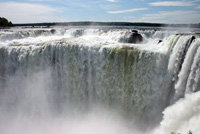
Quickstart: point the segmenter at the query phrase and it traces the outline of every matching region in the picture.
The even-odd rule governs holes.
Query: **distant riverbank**
[[[123,22],[92,22],[86,21],[84,22],[64,22],[60,23],[59,21],[59,23],[55,22],[51,23],[29,23],[17,24],[13,24],[13,26],[32,26],[30,27],[39,26],[44,26],[48,27],[53,26],[137,26],[154,27],[187,27],[196,28],[200,28],[200,23],[198,24],[172,24],[156,23],[142,23],[144,22],[139,23]]]

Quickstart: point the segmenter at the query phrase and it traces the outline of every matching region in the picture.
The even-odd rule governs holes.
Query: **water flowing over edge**
[[[1,112],[11,111],[14,116],[16,113],[29,116],[33,116],[37,115],[43,117],[61,114],[78,107],[85,111],[85,108],[93,107],[95,105],[101,105],[122,111],[120,113],[132,118],[138,122],[150,124],[158,123],[162,116],[161,113],[165,107],[171,104],[175,107],[179,102],[173,104],[175,102],[189,93],[197,94],[199,90],[200,77],[199,73],[199,37],[192,34],[177,34],[173,30],[172,32],[148,30],[138,31],[144,38],[143,43],[137,44],[124,43],[120,41],[130,36],[130,30],[76,29],[39,29],[18,30],[8,31],[1,32],[0,37],[0,56],[1,62],[0,66],[1,86],[1,91],[4,97],[1,97]],[[185,114],[186,117],[169,122],[168,120],[172,118],[167,111],[177,112],[173,108],[169,107],[164,112],[164,118],[158,131],[164,133],[169,133],[173,131],[184,132],[191,128],[195,132],[200,131],[195,126],[191,125],[186,129],[187,125],[182,125],[189,117]],[[175,123],[176,128],[170,126]],[[182,103],[187,103],[188,98]],[[182,104],[185,108],[188,104]],[[200,104],[194,102],[195,106]],[[196,116],[194,114],[199,112],[196,112],[190,116]]]

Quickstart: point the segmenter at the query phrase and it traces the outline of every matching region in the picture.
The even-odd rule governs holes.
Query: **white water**
[[[195,120],[192,117],[198,117],[198,103],[199,97],[198,93],[200,84],[200,60],[199,37],[197,36],[192,40],[193,32],[188,35],[175,35],[176,31],[137,30],[144,37],[144,41],[138,44],[123,43],[119,40],[130,37],[130,29],[101,29],[55,28],[55,32],[50,29],[20,29],[0,30],[0,128],[0,134],[41,134],[45,133],[50,134],[65,134],[63,133],[75,134],[86,133],[84,134],[101,133],[117,134],[132,133],[140,134],[153,132],[153,127],[157,126],[162,118],[162,111],[167,107],[165,111],[163,120],[160,127],[156,128],[156,133],[184,132],[191,130],[198,133],[198,127],[192,124],[198,124],[199,119]],[[172,104],[187,94],[192,92],[195,99],[190,102],[189,96],[181,100],[174,104]],[[192,113],[190,110],[179,110],[179,106],[185,108],[194,107],[197,112]],[[169,114],[178,112],[182,116],[175,119]],[[190,113],[191,119],[190,123],[186,122],[189,120],[188,113]],[[172,106],[166,107],[171,103]]]
[[[194,93],[186,95],[184,99],[181,99],[173,105],[165,109],[163,113],[164,115],[162,122],[160,123],[161,125],[156,131],[155,133],[158,134],[170,134],[171,132],[175,132],[183,134],[187,134],[189,131],[189,130],[195,134],[198,134],[200,131],[200,125],[199,127],[200,121],[200,92],[195,92],[197,93]]]
[[[73,43],[74,44],[81,45],[81,44],[89,46],[111,47],[121,47],[125,46],[132,47],[136,47],[142,50],[158,52],[167,52],[169,45],[164,45],[167,43],[158,43],[159,40],[164,39],[164,37],[168,37],[169,36],[173,33],[175,34],[177,32],[159,31],[149,30],[145,31],[141,30],[137,31],[144,36],[144,41],[138,45],[136,44],[119,43],[121,39],[130,37],[131,30],[123,29],[110,29],[105,30],[97,29],[83,29],[73,28],[67,29],[61,28],[63,29],[57,28],[53,34],[50,29],[12,29],[14,30],[9,32],[1,31],[0,36],[0,40],[2,45],[31,45],[42,44],[42,43],[62,40],[67,41],[72,41]]]

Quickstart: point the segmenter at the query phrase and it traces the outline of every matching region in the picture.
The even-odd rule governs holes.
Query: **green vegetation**
[[[0,17],[0,27],[8,27],[12,26],[12,22],[7,20],[6,18],[2,17]]]

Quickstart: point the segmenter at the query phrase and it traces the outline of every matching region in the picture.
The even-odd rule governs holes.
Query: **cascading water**
[[[97,133],[121,134],[122,133],[147,133],[161,121],[161,125],[153,133],[161,133],[165,134],[178,131],[185,132],[190,129],[197,133],[200,131],[198,127],[191,124],[200,122],[194,118],[199,116],[199,100],[200,72],[200,38],[192,32],[188,34],[177,34],[178,32],[173,31],[137,30],[143,36],[143,42],[137,44],[121,42],[126,38],[130,38],[131,30],[127,29],[102,29],[80,28],[56,28],[52,29],[38,28],[27,29],[19,28],[0,31],[0,133],[5,134],[21,133],[40,134],[56,134],[73,133],[77,134],[84,133],[88,134]],[[162,112],[167,106],[162,122]],[[186,110],[179,110],[179,107],[186,108]],[[180,112],[181,116],[173,117]],[[185,99],[178,100],[186,95]],[[98,133],[97,129],[102,129]],[[193,108],[188,111],[187,108]],[[189,126],[187,120],[189,119]]]

